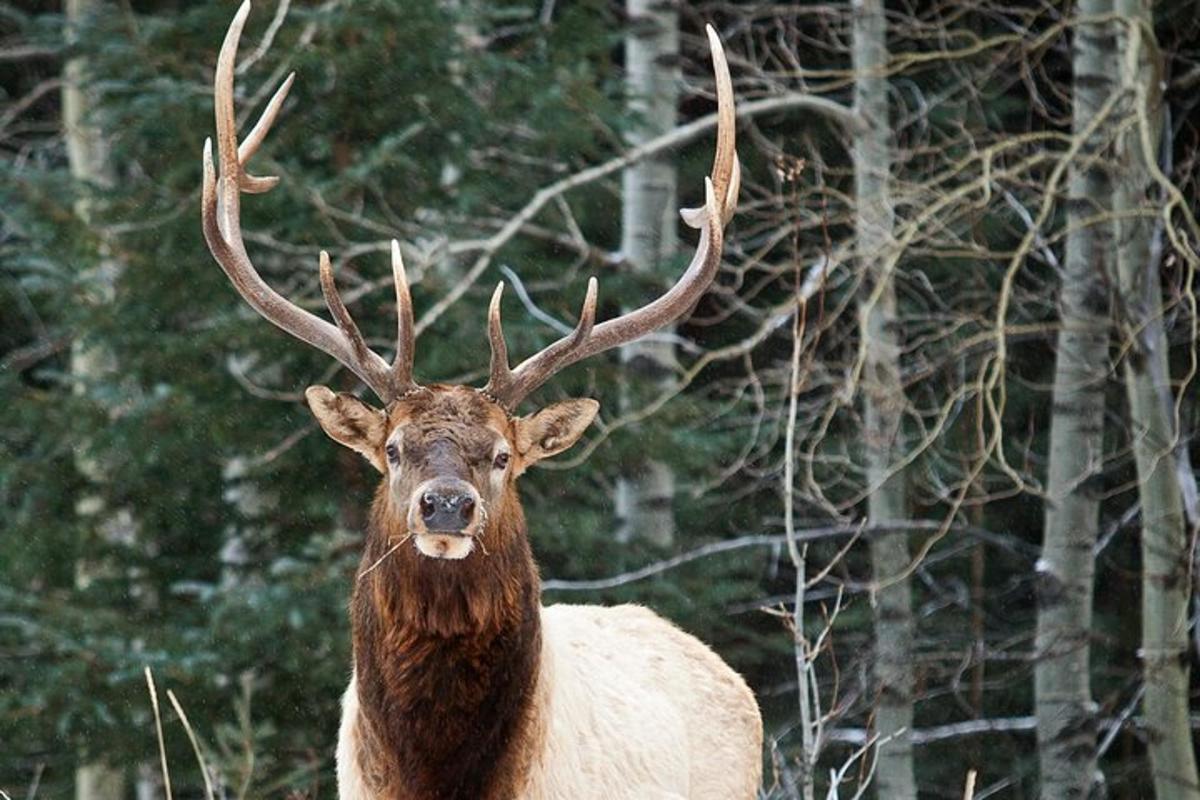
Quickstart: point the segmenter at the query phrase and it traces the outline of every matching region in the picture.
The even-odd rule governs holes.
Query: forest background
[[[712,22],[727,47],[738,101],[743,190],[716,285],[676,330],[564,372],[539,397],[593,396],[602,417],[582,444],[522,481],[547,602],[643,602],[706,640],[754,686],[767,723],[765,797],[962,797],[968,783],[976,797],[1199,797],[1190,706],[1195,693],[1197,488],[1197,158],[1200,153],[1200,5],[1195,2],[729,2],[394,0],[259,0],[249,20],[238,68],[238,112],[249,123],[289,71],[297,83],[256,163],[281,186],[244,202],[243,225],[255,263],[284,295],[319,309],[316,252],[329,249],[355,319],[380,343],[392,329],[388,242],[400,240],[415,291],[418,379],[482,383],[487,296],[506,279],[509,349],[528,355],[572,323],[588,276],[600,278],[602,317],[660,294],[684,268],[694,240],[674,209],[700,203],[712,148],[714,95],[704,25]],[[323,438],[301,400],[313,382],[359,391],[355,378],[262,321],[240,301],[202,243],[199,216],[202,142],[212,134],[212,73],[233,0],[0,2],[0,791],[5,797],[161,797],[162,781],[146,667],[155,678],[176,796],[267,797],[330,797],[337,708],[350,663],[346,609],[374,475],[367,462]],[[167,689],[187,715],[209,772],[203,777]]]

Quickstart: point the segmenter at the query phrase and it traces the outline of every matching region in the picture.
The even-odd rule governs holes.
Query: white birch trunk
[[[1109,297],[1107,287],[1112,265],[1112,237],[1108,221],[1087,225],[1087,220],[1108,211],[1110,188],[1106,162],[1095,160],[1106,124],[1084,143],[1070,169],[1066,207],[1067,235],[1053,391],[1043,550],[1037,566],[1038,613],[1035,652],[1035,708],[1041,779],[1041,797],[1047,800],[1088,798],[1096,781],[1096,709],[1090,686],[1089,663],[1093,598],[1094,548],[1099,520],[1099,493],[1096,488],[1103,461],[1104,390],[1108,372]],[[1077,22],[1073,45],[1073,130],[1077,136],[1091,123],[1113,88],[1113,29],[1108,22]],[[1081,0],[1075,12],[1083,19],[1111,13],[1112,0]]]
[[[113,186],[113,171],[101,131],[92,124],[92,99],[86,87],[88,77],[86,59],[76,57],[65,62],[62,94],[62,120],[70,173],[83,192],[74,212],[86,223],[93,217],[93,204],[87,195],[89,189]],[[75,800],[122,800],[126,795],[126,774],[120,767],[99,761],[80,765],[75,775]],[[106,348],[75,343],[72,347],[70,363],[74,392],[85,393],[97,382],[106,379],[114,370],[112,355]],[[97,494],[79,498],[75,509],[80,516],[89,519],[101,536],[111,540],[123,540],[132,535],[132,518],[126,513],[113,513]],[[91,302],[110,302],[114,291],[117,267],[110,259],[103,258],[91,271],[88,282]],[[97,12],[101,0],[65,0],[64,11],[67,41],[75,41],[78,26],[85,17]],[[103,464],[81,457],[76,460],[76,468],[91,481],[103,480]],[[76,567],[76,582],[83,588],[104,565],[81,562]]]
[[[866,124],[854,136],[853,146],[856,192],[856,253],[865,277],[859,309],[861,334],[866,348],[862,383],[864,398],[867,480],[872,488],[867,507],[872,527],[902,521],[909,517],[905,473],[896,466],[906,451],[902,425],[905,403],[900,371],[900,350],[895,289],[888,263],[892,254],[894,215],[889,184],[893,160],[887,98],[887,81],[883,74],[888,59],[887,28],[882,0],[857,0],[853,5],[852,57],[855,74],[855,109]],[[877,695],[875,731],[879,738],[875,779],[878,797],[899,800],[916,800],[911,734],[913,711],[912,643],[914,631],[909,578],[900,577],[911,561],[905,534],[881,535],[872,541],[870,549],[874,577],[882,586],[874,598],[875,655],[873,669]]]
[[[678,6],[662,0],[626,0],[629,28],[625,38],[627,108],[640,119],[628,138],[633,146],[675,128],[680,79],[679,60]],[[641,161],[625,171],[622,178],[622,256],[637,274],[658,274],[663,264],[673,259],[677,251],[677,179],[673,161],[663,156]],[[673,504],[675,488],[674,474],[668,464],[645,458],[619,479],[615,499],[619,539],[626,541],[636,536],[664,546],[673,542],[675,531]],[[619,350],[623,369],[622,404],[628,408],[637,396],[646,394],[643,387],[660,386],[670,381],[676,364],[674,346],[660,338],[630,343]],[[672,327],[660,333],[672,334]]]
[[[75,800],[124,800],[126,793],[125,775],[122,770],[100,762],[95,762],[77,767],[75,775]]]
[[[1136,127],[1119,139],[1112,202],[1117,216],[1117,276],[1124,313],[1122,331],[1133,340],[1123,367],[1138,476],[1142,523],[1142,656],[1145,682],[1144,725],[1156,797],[1200,800],[1200,788],[1189,720],[1188,571],[1190,559],[1184,503],[1177,477],[1177,432],[1171,396],[1160,279],[1160,249],[1152,246],[1151,218],[1129,214],[1146,210],[1154,186],[1146,160],[1140,141]],[[1126,27],[1121,38],[1121,79],[1124,88],[1132,92],[1124,111],[1148,114],[1156,131],[1160,126],[1160,92],[1154,81],[1159,55],[1146,37],[1153,24],[1149,0],[1116,0],[1117,13],[1147,27],[1132,36]]]

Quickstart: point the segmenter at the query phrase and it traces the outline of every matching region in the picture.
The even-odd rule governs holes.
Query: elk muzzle
[[[480,498],[474,487],[465,481],[455,478],[438,478],[423,483],[414,491],[409,504],[409,529],[414,535],[417,549],[425,555],[436,558],[459,559],[466,557],[474,548],[474,538],[480,531]]]

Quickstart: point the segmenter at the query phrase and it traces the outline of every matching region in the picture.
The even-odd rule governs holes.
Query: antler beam
[[[579,322],[574,330],[513,369],[509,365],[500,317],[503,282],[498,286],[489,308],[489,337],[492,352],[490,378],[483,392],[510,410],[560,370],[587,357],[633,341],[667,325],[685,315],[710,286],[719,268],[723,246],[723,229],[735,211],[740,185],[740,167],[736,154],[735,111],[731,78],[722,45],[714,29],[708,25],[707,30],[717,88],[718,122],[716,149],[711,175],[705,179],[705,204],[702,208],[680,210],[687,225],[701,230],[700,240],[691,262],[681,277],[667,292],[645,306],[598,325],[594,323],[598,285],[594,277],[590,280]]]
[[[214,85],[219,177],[213,162],[211,138],[204,143],[202,217],[204,236],[211,252],[243,299],[265,319],[297,338],[331,355],[363,380],[386,403],[417,387],[412,378],[413,348],[413,326],[411,300],[397,241],[392,241],[392,262],[397,298],[398,330],[396,357],[391,365],[368,347],[337,291],[328,254],[320,253],[320,281],[327,305],[336,322],[336,326],[293,304],[270,287],[254,267],[245,248],[240,221],[240,194],[266,193],[279,183],[277,176],[257,177],[246,172],[246,163],[260,147],[279,114],[294,79],[294,73],[283,82],[244,141],[239,147],[234,102],[234,76],[239,40],[252,4],[245,0],[232,21],[219,54]]]

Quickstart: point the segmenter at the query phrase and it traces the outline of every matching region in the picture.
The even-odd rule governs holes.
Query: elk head
[[[385,411],[373,407],[350,394],[333,392],[322,386],[310,387],[305,394],[310,406],[328,436],[362,454],[384,475],[387,483],[386,501],[394,510],[394,517],[403,519],[417,549],[426,556],[461,560],[472,552],[490,518],[519,513],[514,484],[528,466],[569,448],[579,438],[597,413],[598,403],[590,398],[561,401],[527,417],[514,417],[483,393],[467,387],[437,385],[419,388],[390,403]]]
[[[399,243],[392,241],[391,254],[397,309],[397,343],[391,364],[368,347],[337,291],[328,254],[320,252],[319,282],[334,325],[291,303],[268,286],[251,263],[240,229],[240,195],[268,192],[279,178],[252,176],[244,169],[279,114],[295,75],[286,78],[245,140],[237,142],[233,84],[237,47],[251,4],[246,0],[232,22],[219,55],[214,85],[219,178],[213,162],[211,139],[204,144],[203,229],[208,247],[243,299],[268,321],[335,358],[359,377],[384,403],[377,409],[352,395],[317,386],[308,388],[305,398],[328,436],[365,456],[387,479],[386,502],[390,503],[420,552],[431,557],[460,559],[470,555],[486,528],[488,519],[516,504],[515,480],[529,465],[567,449],[581,436],[599,409],[595,400],[567,400],[525,417],[514,416],[517,406],[556,372],[587,357],[637,339],[687,314],[711,283],[720,265],[724,226],[734,211],[741,177],[735,152],[733,92],[727,64],[718,36],[708,27],[717,88],[718,126],[716,153],[703,207],[681,211],[685,222],[701,231],[697,251],[682,277],[664,294],[643,307],[596,325],[597,281],[591,278],[575,330],[514,367],[510,367],[501,321],[502,282],[493,293],[489,311],[490,379],[484,388],[417,384],[413,377],[414,329],[412,305]]]

